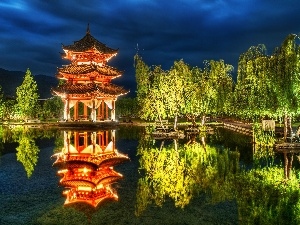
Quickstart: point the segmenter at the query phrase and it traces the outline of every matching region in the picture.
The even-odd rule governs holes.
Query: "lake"
[[[277,154],[271,147],[252,147],[252,137],[236,133],[220,127],[214,127],[211,133],[203,133],[177,140],[170,139],[166,140],[154,139],[146,132],[144,127],[122,126],[115,130],[95,130],[83,129],[79,130],[45,129],[14,127],[10,129],[1,126],[0,167],[0,224],[150,224],[198,224],[299,224],[300,218],[299,166],[298,153],[289,151]]]

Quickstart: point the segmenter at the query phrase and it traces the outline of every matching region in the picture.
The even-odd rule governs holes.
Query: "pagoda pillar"
[[[97,143],[96,140],[97,136],[96,132],[92,132],[91,135],[91,141],[93,148],[93,154],[95,154],[96,144]]]
[[[106,109],[105,112],[106,110],[105,117],[107,121],[108,119],[108,106],[109,105],[105,104]]]
[[[75,149],[79,152],[79,133],[75,131],[74,134],[74,145]]]
[[[74,121],[77,121],[78,119],[78,101],[77,101],[74,106],[74,116],[73,114]]]
[[[96,120],[96,113],[95,104],[95,100],[92,100],[92,104],[91,117],[92,122],[95,122]]]
[[[114,121],[115,121],[115,100],[112,100],[112,104],[111,115],[111,120]]]
[[[88,144],[88,137],[87,132],[84,132],[84,145],[83,149],[87,148]]]
[[[102,102],[97,109],[97,119],[98,117],[100,121],[101,119],[101,108]]]
[[[113,143],[113,150],[114,152],[116,147],[115,144],[115,130],[111,130],[111,139]]]
[[[84,104],[84,116],[83,114],[84,120],[87,119],[87,106],[88,105]]]
[[[70,112],[69,103],[69,99],[67,99],[69,98],[65,99],[64,104],[64,120],[67,121],[70,119]]]
[[[104,111],[105,104],[103,100],[102,99],[101,108],[102,112],[101,115],[103,120],[105,120]]]

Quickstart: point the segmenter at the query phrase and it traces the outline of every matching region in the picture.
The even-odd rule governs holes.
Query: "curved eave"
[[[93,188],[96,187],[96,184],[89,180],[84,180],[84,178],[80,179],[82,180],[76,179],[63,179],[65,178],[61,179],[60,184],[61,185],[65,187],[73,187],[84,186]]]
[[[85,203],[90,205],[96,208],[99,204],[104,202],[108,200],[113,200],[117,201],[118,200],[118,196],[114,194],[110,194],[110,195],[105,196],[95,199],[76,199],[66,200],[64,204],[65,205],[69,205],[79,203]]]
[[[76,41],[71,45],[62,46],[63,49],[68,51],[79,52],[83,52],[91,50],[96,50],[104,54],[116,54],[118,51],[118,49],[113,49],[107,46],[96,39],[89,33],[86,33],[86,34],[83,38],[78,41]]]
[[[72,95],[75,97],[90,97],[92,96],[101,98],[102,97],[116,98],[129,92],[121,87],[111,84],[106,85],[104,84],[88,83],[90,84],[65,84],[52,89],[52,91],[55,95],[60,96],[68,95]]]
[[[71,64],[58,69],[58,73],[66,74],[71,75],[79,75],[95,73],[96,74],[110,76],[117,76],[122,75],[123,71],[119,71],[119,70],[113,67],[106,65],[88,64],[83,64],[77,65]]]

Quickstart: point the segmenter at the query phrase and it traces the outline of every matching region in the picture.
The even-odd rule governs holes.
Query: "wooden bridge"
[[[223,123],[225,128],[232,130],[236,132],[251,136],[252,136],[253,133],[252,128],[253,127],[244,127],[237,124],[227,123],[225,122]]]

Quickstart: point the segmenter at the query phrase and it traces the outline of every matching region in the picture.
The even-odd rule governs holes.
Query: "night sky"
[[[125,87],[132,89],[135,85],[133,58],[137,50],[148,65],[161,65],[166,70],[170,68],[175,60],[183,59],[187,63],[193,66],[203,67],[203,61],[212,59],[217,60],[222,59],[227,63],[233,65],[236,69],[239,55],[244,52],[252,45],[265,44],[270,55],[275,47],[279,46],[287,35],[291,33],[299,34],[300,28],[300,5],[298,0],[160,0],[90,0],[86,1],[76,0],[53,0],[49,1],[35,0],[1,0],[0,5],[0,67],[9,70],[25,71],[28,67],[34,75],[42,74],[51,76],[55,76],[58,67],[70,62],[61,59],[62,44],[69,45],[85,36],[88,23],[92,35],[101,42],[114,49],[119,49],[118,55],[110,60],[108,64],[115,67],[124,72],[122,77],[117,79],[123,83]]]

